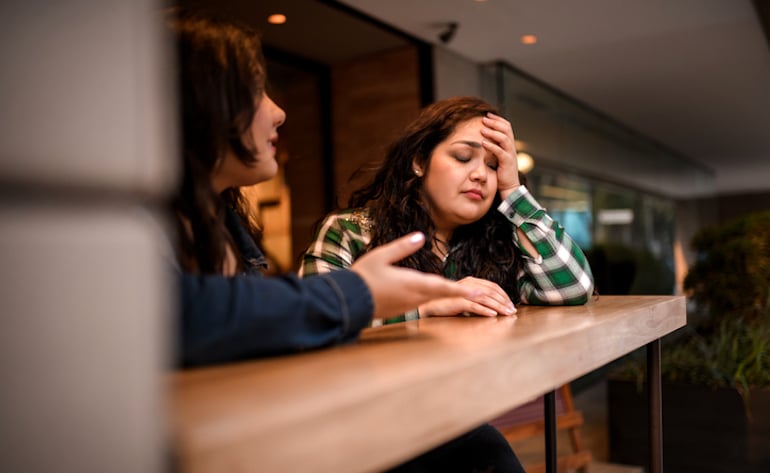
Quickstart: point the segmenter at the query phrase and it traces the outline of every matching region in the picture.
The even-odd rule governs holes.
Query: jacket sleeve
[[[360,331],[370,323],[373,311],[373,302],[369,289],[361,278],[351,271],[337,271],[333,273],[302,279],[293,274],[277,277],[263,277],[259,275],[239,275],[231,277],[180,273],[181,313],[178,361],[183,367],[289,353],[341,343],[355,339]]]
[[[584,254],[580,248],[571,238],[560,224],[552,219],[524,186],[521,186],[497,207],[515,226],[522,230],[537,250],[537,255],[529,255],[518,242],[518,234],[514,232],[514,240],[524,256],[524,261],[518,277],[519,292],[522,302],[535,305],[577,305],[586,303],[593,292],[594,282],[590,267]]]

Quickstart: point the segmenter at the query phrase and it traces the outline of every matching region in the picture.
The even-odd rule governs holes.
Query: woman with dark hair
[[[376,317],[395,315],[435,297],[470,295],[473,291],[440,277],[394,266],[393,263],[417,250],[425,242],[423,234],[413,233],[366,255],[347,271],[301,280],[295,275],[270,278],[261,276],[267,261],[257,245],[258,230],[239,189],[272,178],[278,170],[275,158],[278,129],[287,117],[265,92],[265,66],[257,33],[233,24],[177,13],[167,21],[177,40],[179,101],[181,106],[183,178],[173,204],[178,233],[177,258],[180,283],[178,365],[190,366],[279,354],[326,346],[351,340]]]
[[[389,322],[422,317],[467,314],[490,316],[514,314],[516,303],[548,305],[584,304],[593,292],[593,278],[584,254],[557,222],[553,221],[520,181],[512,126],[492,106],[475,97],[458,97],[441,101],[426,107],[393,144],[369,184],[353,193],[351,200],[352,208],[329,215],[320,226],[314,241],[305,253],[301,274],[308,275],[328,272],[348,267],[364,254],[391,239],[415,230],[423,232],[427,238],[424,247],[399,263],[406,267],[447,276],[479,291],[474,298],[457,297],[432,300]]]

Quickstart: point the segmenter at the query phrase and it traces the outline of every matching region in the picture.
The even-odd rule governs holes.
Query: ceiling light
[[[521,36],[521,43],[527,45],[531,45],[537,43],[537,37],[534,35],[529,34]]]
[[[285,15],[283,14],[273,14],[269,16],[267,20],[270,24],[274,24],[278,25],[286,23],[287,19]]]
[[[534,161],[531,155],[527,153],[523,152],[517,152],[517,159],[518,169],[521,173],[525,174],[532,170],[534,166]]]

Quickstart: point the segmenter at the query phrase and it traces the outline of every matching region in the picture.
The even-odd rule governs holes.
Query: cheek
[[[252,123],[251,128],[251,133],[254,140],[256,144],[260,145],[269,139],[269,128],[265,125],[265,121],[263,117],[258,114]]]
[[[445,193],[446,183],[442,183],[436,174],[431,174],[424,180],[423,189],[425,196],[432,205],[435,205],[441,202]]]
[[[262,133],[260,127],[255,125],[256,126],[252,126],[251,130],[251,134],[255,144],[256,144],[258,148],[261,148],[262,142],[264,141],[262,138]]]

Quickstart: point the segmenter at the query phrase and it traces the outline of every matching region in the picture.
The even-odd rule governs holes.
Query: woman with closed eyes
[[[427,236],[424,247],[400,263],[404,266],[443,275],[478,289],[474,297],[457,297],[434,299],[386,323],[415,319],[420,317],[465,315],[494,316],[515,314],[515,304],[570,305],[586,303],[593,290],[593,278],[584,254],[559,224],[552,219],[521,183],[512,126],[490,105],[475,97],[458,97],[438,102],[426,108],[392,145],[369,183],[352,194],[351,208],[330,214],[320,225],[315,239],[304,255],[301,274],[309,275],[346,268],[368,251],[396,237],[418,230]]]

